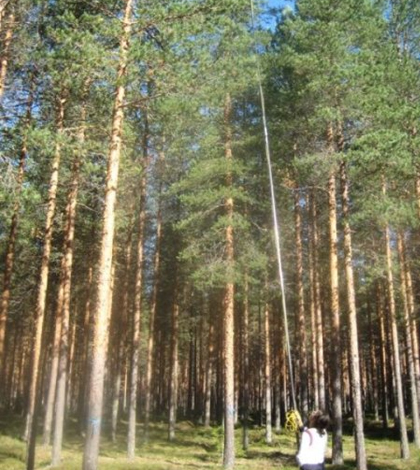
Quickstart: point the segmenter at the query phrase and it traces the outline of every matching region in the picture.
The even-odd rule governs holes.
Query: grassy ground
[[[137,457],[132,461],[128,461],[125,456],[126,447],[124,423],[121,427],[117,442],[113,445],[106,437],[102,439],[99,466],[100,470],[143,470],[220,469],[222,456],[222,430],[218,428],[205,429],[188,422],[183,422],[178,425],[176,442],[170,443],[166,440],[166,424],[156,424],[152,427],[149,443],[142,442],[140,426],[137,453]],[[275,436],[273,445],[269,446],[264,443],[264,429],[255,428],[250,431],[250,446],[247,452],[241,450],[241,429],[237,430],[237,448],[235,469],[296,470],[295,457],[295,437],[282,434]],[[411,458],[407,462],[399,459],[399,446],[398,437],[391,431],[384,432],[379,425],[372,424],[367,428],[366,437],[367,452],[370,470],[411,470],[420,469],[420,451],[411,445]],[[22,429],[22,421],[10,417],[0,420],[0,470],[24,470],[25,445],[19,437]],[[63,464],[58,468],[62,470],[79,470],[81,466],[83,447],[83,439],[75,433],[74,427],[70,424],[68,428],[63,453]],[[337,467],[327,464],[327,470],[349,470],[355,468],[353,440],[349,434],[344,436],[345,465]],[[50,450],[39,445],[37,449],[37,469],[49,468]]]

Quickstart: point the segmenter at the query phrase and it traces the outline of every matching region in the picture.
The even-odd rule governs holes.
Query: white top
[[[328,436],[326,431],[321,436],[316,428],[305,428],[304,432],[302,433],[302,437],[299,451],[296,457],[298,462],[300,466],[307,464],[319,464],[324,462],[327,445]]]

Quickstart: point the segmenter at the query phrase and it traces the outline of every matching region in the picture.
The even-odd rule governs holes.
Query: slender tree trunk
[[[299,367],[301,405],[301,409],[304,416],[308,415],[309,406],[308,401],[308,371],[307,348],[306,325],[304,298],[303,275],[303,256],[301,227],[302,225],[300,203],[301,197],[299,191],[295,187],[294,200],[295,230],[296,258],[296,270],[298,314],[298,335]]]
[[[178,360],[178,346],[179,324],[179,306],[177,281],[174,283],[176,284],[174,294],[174,303],[172,309],[172,322],[171,345],[171,370],[169,392],[169,409],[168,432],[168,440],[172,442],[175,438],[175,432],[177,413],[178,391],[178,371],[179,367]]]
[[[208,340],[207,359],[206,382],[205,407],[205,416],[204,423],[205,427],[210,427],[211,421],[211,404],[213,380],[214,360],[214,323],[210,311],[209,318],[209,329]]]
[[[127,65],[129,44],[129,37],[131,30],[132,0],[125,0],[125,7],[122,32],[120,42],[120,57],[117,76],[117,85],[113,112],[111,140],[109,150],[103,221],[103,227],[98,275],[97,298],[94,313],[93,346],[93,355],[91,361],[90,386],[88,404],[88,418],[83,463],[83,470],[96,470],[98,465],[98,459],[103,400],[103,392],[108,332],[109,292],[111,281],[116,196],[120,155],[125,89],[123,78],[125,74]]]
[[[146,116],[145,128],[143,138],[143,171],[140,183],[140,205],[137,250],[137,260],[136,275],[134,293],[134,308],[133,317],[131,370],[130,379],[129,403],[127,455],[129,459],[133,459],[135,455],[136,439],[137,398],[140,342],[141,309],[143,281],[144,243],[144,238],[146,214],[146,189],[147,175],[148,153],[148,125]]]
[[[244,450],[248,450],[249,444],[249,424],[250,390],[250,371],[249,348],[249,290],[248,273],[245,271],[244,302],[244,308],[242,320],[243,322],[243,368],[242,386],[243,390],[243,405],[244,409],[243,416],[243,433],[242,446]]]
[[[224,439],[223,466],[228,469],[233,468],[235,459],[234,436],[234,419],[235,415],[234,390],[234,285],[233,281],[234,255],[233,216],[234,204],[232,196],[228,196],[225,201],[225,211],[228,223],[225,234],[225,246],[228,280],[225,287],[224,308],[224,326],[223,330],[224,334],[223,350],[224,372]],[[230,166],[233,158],[232,149],[231,117],[232,109],[231,97],[227,93],[225,101],[224,113],[225,139],[225,155],[228,167]],[[232,186],[232,174],[228,170],[227,179],[227,186],[229,190]]]
[[[418,338],[415,309],[415,305],[411,272],[408,260],[406,254],[406,248],[404,238],[402,238],[402,250],[404,262],[404,266],[403,266],[405,275],[408,310],[410,334],[412,343],[413,361],[418,407],[420,413],[420,352]]]
[[[27,458],[26,462],[27,470],[33,470],[35,463],[35,448],[37,417],[38,387],[40,376],[42,339],[43,332],[47,290],[48,286],[49,263],[50,259],[52,241],[53,221],[55,213],[58,182],[58,176],[61,153],[61,149],[60,136],[63,132],[65,98],[61,95],[58,101],[57,118],[57,127],[58,139],[55,150],[50,180],[45,227],[44,241],[37,298],[35,310],[35,321],[33,339],[32,357],[30,375],[29,398],[26,422]]]
[[[338,266],[337,219],[337,213],[335,171],[331,170],[329,178],[328,185],[329,226],[329,232],[330,278],[330,288],[331,290],[330,301],[332,328],[331,334],[334,339],[332,343],[332,382],[333,394],[332,398],[333,422],[333,434],[332,457],[333,464],[340,466],[343,462],[342,431],[342,407],[341,364],[342,350],[340,338],[341,338],[339,295]],[[327,139],[329,146],[329,153],[333,152],[332,144],[333,140],[333,130],[330,124],[327,133]]]
[[[156,233],[156,247],[154,259],[154,278],[149,321],[149,330],[147,348],[145,394],[145,419],[144,423],[145,437],[146,443],[149,438],[149,428],[151,408],[152,388],[152,378],[154,363],[153,359],[154,357],[155,330],[156,324],[157,298],[158,296],[160,268],[160,254],[162,234],[162,222],[161,199],[159,196]]]
[[[321,299],[320,279],[318,254],[319,244],[319,239],[317,221],[316,201],[313,192],[310,198],[310,203],[312,230],[312,251],[314,275],[315,325],[316,323],[316,367],[318,379],[318,390],[319,406],[321,410],[326,410],[325,370],[324,357],[324,348],[323,339],[324,333]]]
[[[410,454],[409,450],[405,415],[403,389],[402,384],[401,366],[399,346],[395,301],[394,292],[392,264],[392,256],[390,235],[390,231],[388,225],[385,228],[386,257],[387,267],[387,276],[388,298],[392,340],[393,357],[394,365],[394,376],[396,389],[398,413],[400,437],[401,454],[401,458],[408,459]],[[383,185],[383,194],[386,195],[386,184],[384,180]]]
[[[417,393],[415,369],[411,330],[411,325],[407,291],[406,262],[404,254],[403,240],[403,236],[399,231],[397,239],[397,246],[400,266],[401,288],[402,297],[403,301],[404,321],[406,341],[406,346],[410,384],[411,400],[412,417],[414,438],[414,442],[417,447],[420,447],[420,428],[418,400]]]
[[[272,443],[272,408],[271,385],[271,358],[270,335],[270,312],[268,300],[265,305],[264,314],[264,329],[265,337],[264,335],[265,353],[265,391],[266,413],[266,429],[265,436],[267,445]]]
[[[55,320],[55,328],[51,356],[51,363],[47,399],[45,409],[43,439],[43,446],[49,446],[51,441],[52,424],[54,411],[54,406],[56,394],[56,390],[58,371],[60,340],[62,328],[63,302],[64,267],[65,262],[65,258],[63,255],[61,262],[61,266],[60,273],[61,271],[60,283],[58,291],[58,295]]]
[[[348,306],[348,318],[350,353],[350,366],[351,372],[350,377],[351,383],[353,416],[355,428],[355,440],[356,462],[358,470],[367,470],[367,465],[364,436],[363,412],[361,386],[360,369],[357,316],[355,292],[353,268],[352,243],[350,226],[349,221],[349,205],[348,182],[345,164],[343,161],[340,166],[341,188],[342,207],[343,213],[344,239],[345,267],[347,294]]]
[[[120,395],[123,364],[125,361],[125,357],[124,352],[126,347],[128,323],[128,306],[129,288],[130,272],[132,253],[132,244],[133,222],[130,222],[130,226],[126,244],[123,288],[123,294],[121,317],[116,319],[118,323],[117,353],[115,377],[113,379],[113,392],[112,405],[111,428],[111,439],[114,444],[116,441],[117,429],[120,401]]]
[[[378,283],[376,291],[376,302],[377,314],[379,321],[380,343],[381,378],[382,400],[382,414],[383,428],[387,430],[389,420],[388,407],[389,397],[387,364],[386,341],[385,314],[382,300],[383,294],[380,284]]]
[[[74,238],[77,202],[79,183],[79,176],[81,156],[77,153],[74,158],[70,190],[67,199],[65,237],[64,245],[63,288],[62,318],[60,346],[60,356],[58,368],[58,373],[57,388],[55,406],[55,417],[52,454],[52,466],[60,465],[66,403],[66,389],[68,378],[68,371],[70,340],[70,305],[74,244]],[[85,131],[86,107],[83,103],[81,118],[80,120],[81,124],[78,138],[81,152],[85,139]]]

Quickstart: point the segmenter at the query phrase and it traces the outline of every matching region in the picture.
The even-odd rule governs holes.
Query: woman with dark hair
[[[328,436],[326,430],[329,423],[329,419],[328,415],[324,414],[320,411],[314,411],[309,418],[308,427],[303,429],[299,451],[297,455],[297,460],[301,470],[325,470],[325,452],[326,452]]]

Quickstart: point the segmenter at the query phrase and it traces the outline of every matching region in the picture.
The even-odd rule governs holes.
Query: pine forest
[[[420,467],[420,47],[420,1],[405,0],[0,0],[0,470],[195,469],[298,469],[296,454],[316,409],[328,416],[326,466],[327,470],[413,470]]]

